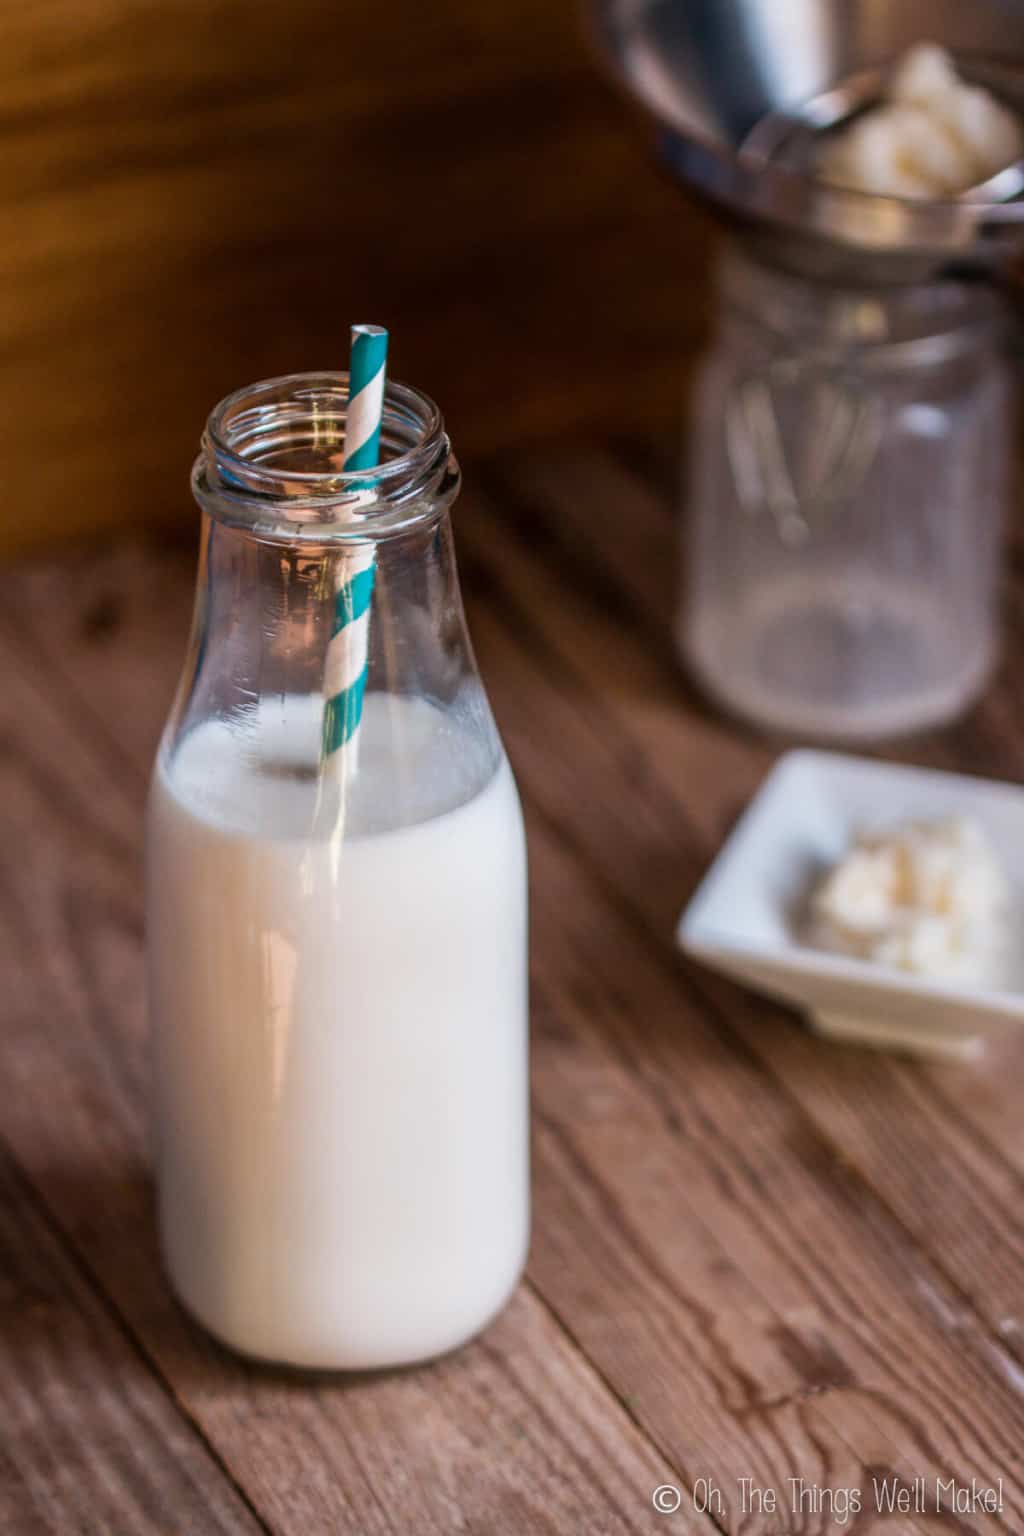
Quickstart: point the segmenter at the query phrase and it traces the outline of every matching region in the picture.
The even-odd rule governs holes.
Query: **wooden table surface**
[[[668,637],[674,566],[671,446],[607,438],[470,464],[456,528],[474,641],[527,806],[532,871],[534,1235],[527,1277],[499,1322],[467,1349],[424,1370],[338,1380],[254,1368],[221,1351],[180,1314],[162,1277],[153,1232],[139,866],[146,775],[184,649],[195,549],[128,542],[77,559],[9,568],[0,578],[0,977],[0,1530],[7,1536],[59,1533],[477,1533],[756,1532],[1024,1530],[1024,1048],[1006,1047],[974,1069],[926,1065],[816,1042],[789,1013],[681,961],[672,945],[674,919],[777,750],[707,712],[679,674]],[[1024,725],[1015,666],[1024,658],[1024,587],[1018,561],[1009,603],[1010,657],[988,699],[958,729],[905,746],[898,757],[1019,779],[1024,775]],[[870,1479],[918,1477],[1003,1484],[1001,1515],[874,1515]],[[790,1512],[791,1477],[827,1493],[865,1489],[865,1511],[845,1526],[825,1512]],[[741,1513],[740,1478],[779,1492],[777,1517]],[[658,1513],[651,1493],[665,1483],[681,1490],[678,1514]]]

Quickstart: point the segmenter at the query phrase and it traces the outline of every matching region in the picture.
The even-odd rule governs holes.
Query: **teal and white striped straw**
[[[335,599],[332,632],[325,659],[323,755],[335,765],[354,764],[367,677],[370,610],[375,574],[373,546],[342,557]],[[342,472],[370,469],[378,464],[388,341],[387,329],[371,325],[352,326],[349,395]]]

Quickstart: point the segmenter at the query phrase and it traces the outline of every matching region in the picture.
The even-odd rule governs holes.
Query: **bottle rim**
[[[212,519],[264,539],[289,542],[350,543],[383,538],[435,518],[452,504],[459,487],[459,471],[439,408],[428,396],[406,384],[388,381],[383,399],[380,464],[370,469],[346,472],[341,468],[349,393],[348,372],[312,372],[279,376],[242,387],[222,399],[210,412],[192,473],[192,489],[198,503]]]

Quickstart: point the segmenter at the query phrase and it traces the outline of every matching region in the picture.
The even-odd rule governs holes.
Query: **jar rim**
[[[949,277],[925,283],[880,285],[835,282],[826,277],[799,272],[762,259],[731,242],[719,276],[723,301],[766,332],[809,353],[842,353],[870,366],[942,363],[997,336],[1003,310],[998,294],[977,282]]]
[[[241,387],[219,401],[210,412],[192,473],[192,491],[203,510],[216,520],[267,539],[307,542],[364,541],[399,532],[449,507],[458,491],[459,473],[440,409],[427,395],[409,385],[388,381],[383,398],[380,463],[372,468],[352,471],[341,468],[349,392],[349,373],[340,371],[286,374]],[[315,468],[281,460],[303,454],[324,461]]]

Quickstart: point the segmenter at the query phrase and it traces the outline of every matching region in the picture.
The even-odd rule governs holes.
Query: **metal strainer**
[[[1024,119],[1024,0],[594,0],[600,45],[619,78],[662,127],[664,156],[677,174],[735,223],[745,226],[767,258],[808,273],[851,283],[924,280],[947,273],[993,270],[1024,251],[1024,164],[1011,165],[987,182],[947,201],[914,201],[847,190],[818,178],[813,169],[821,139],[880,97],[887,72],[906,49],[922,41],[936,42],[953,53],[959,73],[990,91]]]

